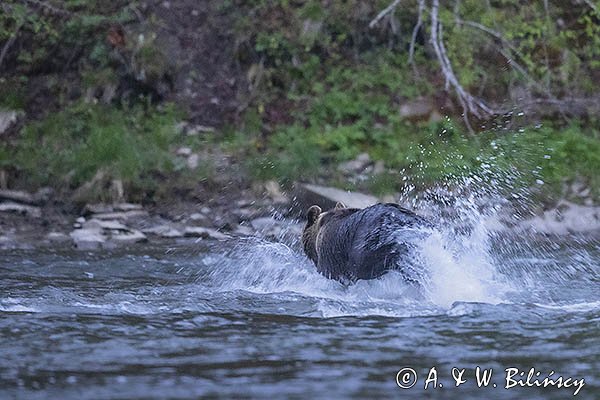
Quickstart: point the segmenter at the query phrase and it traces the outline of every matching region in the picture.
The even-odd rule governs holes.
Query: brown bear
[[[361,279],[376,279],[391,270],[398,270],[408,282],[418,282],[419,271],[415,271],[411,264],[406,262],[410,249],[414,247],[415,241],[423,238],[426,234],[425,228],[432,227],[429,222],[411,211],[393,203],[377,204],[363,209],[347,208],[339,202],[334,209],[324,212],[315,204],[306,211],[307,222],[302,234],[302,243],[306,254],[314,263],[318,271],[328,278],[347,283],[351,283]]]

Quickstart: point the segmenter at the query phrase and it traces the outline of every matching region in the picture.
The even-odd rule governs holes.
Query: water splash
[[[449,179],[437,186],[416,194],[409,179],[399,202],[430,218],[437,225],[416,244],[410,268],[419,272],[419,286],[407,284],[399,273],[391,272],[376,280],[360,281],[353,285],[346,286],[321,276],[309,260],[305,257],[293,235],[280,235],[283,243],[252,239],[241,241],[225,254],[207,256],[203,259],[197,281],[208,291],[218,293],[239,291],[255,294],[283,294],[285,301],[293,302],[300,297],[312,301],[313,309],[303,311],[304,315],[326,316],[359,315],[375,315],[398,316],[427,315],[449,312],[455,303],[486,303],[490,304],[522,302],[553,304],[553,294],[545,290],[545,282],[552,281],[554,287],[563,287],[578,274],[592,277],[597,263],[583,263],[576,260],[585,257],[585,250],[576,250],[569,257],[573,264],[560,265],[537,245],[538,239],[510,229],[511,224],[530,215],[528,204],[530,196],[527,189],[513,189],[512,184],[518,177],[516,172],[498,174],[488,163],[482,163],[482,169],[477,173]],[[545,263],[553,266],[543,277],[544,269],[540,265]],[[533,258],[530,262],[523,262],[523,256]]]

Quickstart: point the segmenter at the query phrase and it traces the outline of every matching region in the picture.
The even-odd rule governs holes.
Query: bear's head
[[[305,253],[309,259],[311,259],[316,265],[318,258],[317,240],[320,228],[321,228],[328,215],[334,214],[340,210],[347,208],[343,203],[338,202],[333,210],[322,212],[322,208],[317,205],[310,206],[306,213],[307,222],[302,233],[302,242]]]

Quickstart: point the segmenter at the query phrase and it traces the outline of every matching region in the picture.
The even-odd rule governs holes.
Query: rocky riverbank
[[[0,190],[0,249],[22,249],[60,247],[73,247],[80,250],[102,250],[134,245],[141,242],[176,241],[226,240],[238,237],[253,236],[289,242],[297,240],[301,232],[303,210],[313,204],[320,204],[326,209],[340,201],[351,207],[365,207],[376,202],[394,200],[389,198],[381,199],[365,194],[309,184],[297,184],[291,194],[284,193],[277,183],[271,181],[254,190],[241,190],[226,200],[217,197],[202,203],[189,201],[155,205],[146,205],[127,203],[105,204],[88,204],[80,209],[69,209],[54,200],[52,190],[42,189],[35,193],[20,191]],[[600,207],[580,205],[562,200],[557,206],[534,217],[514,223],[501,223],[499,229],[511,229],[546,235],[562,235],[577,234],[596,235],[600,233]]]

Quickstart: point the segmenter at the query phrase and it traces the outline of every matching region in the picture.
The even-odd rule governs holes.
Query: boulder
[[[143,217],[147,217],[149,215],[147,211],[143,210],[133,210],[129,211],[122,211],[102,213],[94,214],[93,218],[101,220],[126,220]]]
[[[10,212],[37,218],[41,217],[41,209],[38,207],[16,203],[11,201],[0,203],[0,212]]]
[[[200,156],[196,153],[192,153],[187,159],[186,163],[188,168],[192,170],[196,169],[199,165],[200,161]]]
[[[115,220],[102,220],[93,218],[82,223],[82,229],[103,229],[113,231],[130,231],[130,228],[119,222]]]
[[[29,204],[34,204],[36,203],[34,195],[24,191],[12,190],[0,190],[0,199],[13,201],[15,202]]]
[[[131,243],[143,242],[147,240],[146,235],[140,231],[136,230],[130,230],[126,231],[113,231],[111,235],[111,240],[119,242],[133,242]]]
[[[165,238],[178,238],[183,236],[183,233],[177,229],[168,225],[167,223],[162,225],[158,225],[148,228],[142,230],[143,233],[150,234],[158,236]]]
[[[125,211],[143,210],[143,206],[141,204],[129,203],[117,203],[112,206],[115,211]]]
[[[71,232],[70,236],[73,240],[75,245],[78,249],[85,250],[93,250],[100,249],[107,239],[105,235],[103,234],[101,229],[93,228],[88,229],[77,229]]]
[[[371,161],[370,157],[368,153],[360,153],[355,159],[342,163],[338,167],[339,171],[345,174],[350,174],[362,172],[369,164],[370,166]]]
[[[189,147],[181,147],[176,150],[176,155],[186,157],[190,156],[192,153],[192,149]]]
[[[229,238],[229,236],[222,233],[213,229],[201,227],[186,227],[184,231],[184,236],[189,237],[196,237],[204,239],[224,240]]]
[[[271,180],[264,183],[265,194],[275,203],[278,204],[284,204],[289,202],[288,198],[284,194],[279,183],[273,180]]]
[[[404,118],[411,120],[427,120],[432,112],[435,110],[435,104],[431,98],[420,97],[416,99],[406,102],[401,105],[399,109],[399,115]]]
[[[356,192],[345,191],[340,189],[309,184],[296,184],[294,188],[295,198],[293,202],[293,207],[292,212],[298,215],[304,215],[305,211],[312,205],[319,205],[324,211],[334,207],[337,202],[341,202],[350,208],[364,208],[377,203],[379,200],[374,196]]]
[[[250,236],[254,235],[255,231],[251,228],[245,225],[238,225],[233,231],[233,233],[238,235],[245,236]]]
[[[596,232],[600,232],[600,208],[596,207],[576,204],[566,201],[561,201],[556,208],[546,211],[541,215],[528,220],[523,221],[518,225],[521,229],[530,230],[537,233],[556,235],[561,235]]]
[[[63,242],[70,241],[69,236],[61,232],[51,231],[53,232],[49,232],[46,236],[46,239],[52,242],[62,243]]]

